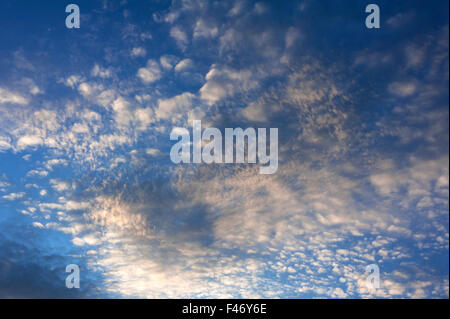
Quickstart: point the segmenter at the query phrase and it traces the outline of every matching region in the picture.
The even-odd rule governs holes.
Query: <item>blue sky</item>
[[[75,1],[81,12],[81,29],[66,29],[65,2],[19,0],[0,3],[0,298],[358,298],[449,298],[449,128],[448,1],[374,1],[381,9],[381,29],[365,28],[367,1],[198,1]],[[190,127],[193,119],[200,119],[205,127],[274,127],[279,129],[279,167],[274,175],[259,175],[258,164],[173,164],[170,160],[170,133],[173,127]],[[80,289],[65,288],[67,264],[78,264],[81,272]],[[365,267],[371,264],[379,265],[381,280],[379,289],[367,289]]]

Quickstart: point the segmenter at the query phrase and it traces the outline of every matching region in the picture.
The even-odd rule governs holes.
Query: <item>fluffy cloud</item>
[[[175,39],[175,40],[177,44],[182,50],[186,49],[188,43],[188,39],[186,33],[180,28],[176,26],[175,26],[171,28],[170,32],[170,36]]]
[[[190,59],[184,59],[175,65],[175,71],[179,72],[187,69],[193,66],[193,61]]]
[[[158,107],[155,112],[156,116],[161,119],[165,119],[174,118],[180,117],[184,112],[185,115],[190,108],[191,108],[193,100],[195,96],[192,93],[186,92],[171,98],[165,99],[160,99],[158,102]]]
[[[11,193],[7,195],[4,195],[3,198],[7,200],[12,200],[10,201],[14,200],[19,199],[23,197],[24,197],[25,193],[24,192],[21,192],[17,193]]]
[[[251,72],[247,70],[235,70],[230,68],[217,66],[213,65],[205,77],[206,81],[205,85],[200,90],[200,94],[201,98],[211,105],[226,97],[231,96],[239,92],[244,92],[256,87],[258,84],[253,78],[253,76]]]
[[[130,53],[132,57],[144,57],[147,53],[146,49],[142,47],[134,47],[131,51],[131,53]]]
[[[29,103],[28,99],[22,95],[18,93],[7,90],[9,89],[1,88],[0,86],[0,103],[9,103],[14,104],[25,105]]]
[[[389,92],[395,95],[402,97],[406,97],[410,96],[414,94],[416,90],[416,85],[412,82],[394,82],[390,84],[388,88]]]
[[[108,78],[112,76],[112,72],[111,69],[107,68],[102,68],[97,64],[95,64],[93,70],[92,68],[91,74],[95,77]]]
[[[32,135],[27,135],[19,138],[17,142],[17,147],[19,150],[23,150],[30,147],[35,147],[43,144],[43,139],[40,137],[42,136]]]
[[[142,81],[144,83],[150,83],[154,82],[158,80],[162,77],[162,73],[160,69],[159,65],[155,60],[151,59],[147,61],[147,63],[146,67],[142,68],[139,69],[137,75]]]

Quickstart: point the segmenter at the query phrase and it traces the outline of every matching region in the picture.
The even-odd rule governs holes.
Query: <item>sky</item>
[[[74,0],[81,12],[80,28],[66,29],[65,1],[9,0],[0,2],[0,298],[449,298],[449,1],[269,1],[231,0],[120,1]],[[175,127],[191,128],[192,120],[202,120],[202,127],[229,128],[278,128],[279,158],[278,170],[272,175],[259,174],[259,164],[174,164],[170,159],[170,131]],[[380,7],[380,28],[365,28],[366,6],[374,2]],[[68,289],[65,284],[68,264],[79,265],[80,288]],[[380,288],[367,287],[366,266],[377,265],[380,273]]]

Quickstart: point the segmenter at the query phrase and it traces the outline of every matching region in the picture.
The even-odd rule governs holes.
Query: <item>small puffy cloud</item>
[[[177,58],[175,56],[171,55],[164,55],[160,57],[160,62],[161,66],[165,69],[172,69],[176,62],[177,62]]]
[[[152,156],[158,156],[162,153],[157,149],[153,148],[150,148],[146,149],[146,154]]]
[[[261,103],[257,102],[252,102],[245,108],[240,111],[241,115],[250,121],[263,122],[267,120],[267,117],[266,112],[264,107]]]
[[[64,84],[69,87],[74,88],[82,81],[82,78],[80,76],[76,75],[71,75],[64,80]]]
[[[43,140],[40,136],[34,135],[27,135],[20,137],[17,142],[17,148],[20,150],[27,149],[25,148],[31,147],[35,147],[39,146],[43,144]]]
[[[32,170],[27,173],[27,176],[34,177],[46,177],[48,175],[48,171],[44,170]]]
[[[415,83],[411,82],[392,82],[388,87],[388,91],[392,94],[396,95],[400,97],[407,97],[413,95],[416,91],[416,87]]]
[[[0,152],[5,151],[11,148],[10,139],[6,137],[0,136]]]
[[[50,183],[52,187],[52,188],[59,192],[65,191],[70,189],[70,185],[68,182],[57,179],[52,179],[51,178]]]
[[[73,210],[82,210],[87,209],[91,206],[89,202],[85,202],[73,201],[71,200],[66,203],[65,208],[70,211]]]
[[[108,78],[112,76],[112,72],[111,69],[107,68],[102,68],[97,64],[96,63],[91,72],[92,76],[104,78]]]
[[[134,47],[131,51],[131,57],[144,57],[147,53],[146,49],[142,47]]]
[[[388,195],[396,190],[396,181],[395,177],[390,174],[384,173],[380,174],[376,174],[369,177],[371,182],[376,188],[380,194],[384,195]]]
[[[130,104],[127,100],[120,96],[112,103],[112,108],[115,112],[115,120],[117,124],[122,125],[126,125],[130,123],[133,119],[133,114],[130,109]]]
[[[337,298],[346,298],[348,296],[347,293],[345,293],[341,288],[337,288],[333,290],[332,297]]]
[[[81,83],[78,87],[78,89],[81,95],[84,95],[82,96],[86,97],[90,96],[93,92],[94,90],[92,86],[88,83],[84,82],[85,83]]]
[[[101,240],[96,237],[93,235],[87,235],[83,237],[76,237],[72,240],[73,244],[77,246],[92,245],[97,245],[101,243]]]
[[[135,116],[140,124],[139,129],[144,130],[152,123],[155,121],[154,112],[151,108],[143,108],[141,109],[137,109],[135,112]]]
[[[41,93],[41,89],[40,91],[39,87],[35,86],[31,88],[30,91],[31,94],[34,95]]]
[[[7,195],[4,195],[3,198],[7,200],[14,200],[22,198],[25,194],[24,192],[21,192],[17,193],[11,193]]]
[[[39,222],[33,222],[32,225],[33,226],[37,228],[41,228],[41,229],[45,228],[43,224]]]
[[[207,74],[206,77],[207,82],[204,85],[200,90],[201,98],[211,105],[228,96],[231,96],[238,92],[244,92],[257,86],[257,82],[252,79],[252,73],[247,70],[236,70],[229,68],[220,68],[214,65]]]
[[[448,188],[449,186],[449,176],[447,175],[443,175],[439,177],[436,183],[436,187],[439,188]]]
[[[0,87],[0,103],[7,103],[23,105],[27,104],[29,102],[27,98],[18,93],[10,91],[6,89]]]
[[[46,196],[47,195],[47,191],[44,189],[42,190],[38,193],[42,196]]]
[[[167,119],[180,116],[180,112],[181,113],[190,109],[192,105],[192,102],[195,96],[192,93],[186,92],[171,98],[165,99],[160,99],[158,102],[158,107],[155,112],[157,117],[161,119]]]
[[[411,233],[412,232],[408,229],[404,227],[394,225],[390,225],[387,229],[387,231],[397,233],[405,236],[409,236]]]
[[[188,39],[186,33],[178,27],[175,26],[171,28],[170,32],[170,36],[175,39],[176,42],[179,47],[183,50],[185,49],[188,43]]]
[[[45,166],[48,170],[52,170],[53,168],[53,166],[62,165],[66,165],[68,164],[67,160],[63,159],[51,159],[46,162]]]
[[[217,36],[218,34],[218,29],[216,26],[208,24],[203,19],[199,19],[196,23],[194,30],[194,35],[193,33],[194,38],[198,38],[202,37],[207,38],[213,38]]]
[[[147,63],[146,67],[142,68],[139,69],[137,75],[142,81],[142,82],[147,84],[150,83],[154,82],[158,80],[162,77],[162,73],[159,65],[155,60],[151,59],[147,61]]]
[[[175,67],[175,71],[178,72],[185,70],[193,66],[193,61],[191,59],[187,58],[188,59],[184,59],[178,63]]]

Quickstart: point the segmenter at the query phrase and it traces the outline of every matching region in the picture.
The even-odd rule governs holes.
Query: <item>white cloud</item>
[[[186,47],[188,43],[188,39],[186,33],[178,27],[176,26],[175,26],[171,28],[170,32],[170,36],[175,39],[176,42],[179,47],[184,50]]]
[[[52,170],[54,166],[60,165],[64,165],[64,166],[68,164],[68,161],[65,159],[50,159],[52,160],[48,160],[45,164],[45,166],[48,170]]]
[[[50,183],[52,187],[52,188],[59,192],[62,192],[70,189],[71,187],[71,185],[67,182],[62,180],[56,179],[52,179],[51,178]]]
[[[68,211],[75,210],[83,210],[87,209],[91,207],[91,204],[88,202],[82,202],[69,200],[65,205],[65,209],[70,210]]]
[[[142,47],[134,47],[131,51],[131,57],[144,57],[147,53],[146,49]]]
[[[42,224],[39,222],[33,222],[32,224],[34,227],[43,229],[44,228],[43,224]]]
[[[252,78],[252,73],[247,70],[236,70],[225,67],[221,68],[213,65],[212,67],[205,77],[207,81],[200,90],[201,98],[211,105],[228,96],[231,96],[238,92],[245,92],[255,87],[259,84]]]
[[[160,57],[160,62],[161,66],[165,69],[172,69],[176,62],[177,62],[177,58],[175,56],[171,55],[164,55]]]
[[[10,138],[6,137],[0,136],[0,152],[3,152],[11,148],[12,147],[10,143]]]
[[[23,150],[29,147],[34,147],[42,145],[44,143],[43,139],[39,136],[35,135],[27,135],[20,137],[18,141],[17,142],[17,147],[19,150]]]
[[[85,97],[86,97],[90,96],[93,92],[93,89],[89,83],[83,82],[85,83],[81,83],[78,87],[79,92]]]
[[[87,235],[83,237],[76,237],[72,240],[73,244],[77,246],[92,245],[99,245],[101,242],[101,240],[97,237],[93,235]]]
[[[146,154],[152,156],[158,156],[162,153],[157,149],[153,148],[150,148],[146,149]]]
[[[194,38],[202,38],[200,37],[209,38],[213,38],[217,36],[218,34],[218,30],[217,26],[206,23],[206,21],[200,18],[201,19],[198,19],[194,28],[194,35],[193,33]]]
[[[77,84],[79,84],[82,80],[82,78],[80,76],[76,75],[72,75],[70,76],[64,80],[64,84],[72,88],[75,88]]]
[[[397,190],[397,182],[396,177],[392,175],[387,173],[380,173],[382,174],[378,174],[370,176],[370,180],[372,184],[376,187],[379,193],[383,195],[388,195]]]
[[[191,59],[187,58],[188,59],[184,59],[178,63],[177,64],[175,67],[175,71],[179,72],[187,69],[193,66],[193,61]]]
[[[158,100],[158,107],[155,112],[156,116],[160,119],[178,118],[183,114],[187,114],[187,111],[191,109],[192,103],[195,96],[192,93],[186,92],[171,98]]]
[[[152,83],[158,80],[162,77],[162,74],[160,68],[158,64],[155,60],[151,59],[147,61],[147,63],[146,67],[142,68],[139,69],[137,75],[142,81],[144,83]]]
[[[7,103],[23,105],[28,104],[29,100],[25,97],[18,93],[10,91],[6,89],[0,87],[0,103]]]
[[[22,198],[25,194],[24,192],[21,192],[17,193],[11,193],[7,195],[4,195],[3,198],[9,200],[14,200]]]
[[[115,114],[115,120],[118,125],[127,125],[134,120],[134,116],[130,108],[130,103],[122,97],[120,95],[112,104],[112,109],[114,110]]]
[[[255,102],[251,102],[248,106],[241,110],[241,112],[242,116],[243,116],[249,120],[254,121],[263,122],[267,120],[267,116],[266,111],[264,107],[261,103]]]
[[[112,72],[111,69],[107,68],[102,68],[97,64],[95,64],[91,72],[92,75],[98,77],[105,78],[109,78],[112,76]]]
[[[40,169],[42,170],[32,170],[27,173],[27,176],[33,176],[42,177],[46,177],[48,175],[48,171],[44,170]]]
[[[139,127],[137,127],[141,130],[146,130],[149,125],[155,121],[154,111],[149,107],[148,108],[144,108],[136,109],[135,114],[135,116],[139,123]]]
[[[389,92],[395,95],[402,97],[407,97],[413,95],[416,91],[416,86],[414,82],[394,82],[390,84],[389,84],[388,88]]]

